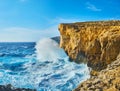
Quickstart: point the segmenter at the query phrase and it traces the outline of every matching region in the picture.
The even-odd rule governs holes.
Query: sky
[[[58,26],[61,23],[67,23],[78,22],[89,21],[108,20],[120,20],[120,0],[0,0],[0,42],[27,42],[38,41],[43,38],[50,37],[58,36],[59,35]]]

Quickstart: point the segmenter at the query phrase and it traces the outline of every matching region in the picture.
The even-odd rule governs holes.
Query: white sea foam
[[[57,61],[59,59],[67,58],[67,56],[63,49],[61,47],[60,49],[58,43],[51,39],[47,38],[45,39],[43,39],[38,42],[36,46],[36,48],[37,58],[41,61]]]

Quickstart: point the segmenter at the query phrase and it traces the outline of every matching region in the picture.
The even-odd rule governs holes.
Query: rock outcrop
[[[82,62],[81,57],[83,57],[87,58],[87,62],[88,66],[92,68],[94,70],[99,71],[106,68],[107,66],[107,65],[116,60],[116,57],[119,55],[120,51],[120,21],[97,21],[95,22],[83,22],[67,24],[60,24],[59,27],[60,35],[61,33],[60,40],[60,47],[62,47],[66,52],[69,56],[70,58],[77,62]]]
[[[120,54],[119,56],[116,61],[115,61],[111,64],[109,64],[107,68],[103,70],[98,73],[98,76],[92,76],[91,78],[84,82],[79,85],[74,91],[120,91]]]
[[[16,88],[14,87],[10,84],[6,85],[0,85],[0,91],[38,91],[34,89],[28,89],[30,88],[26,89],[28,88]]]
[[[50,38],[52,39],[58,43],[59,45],[60,41],[60,36],[58,36]]]

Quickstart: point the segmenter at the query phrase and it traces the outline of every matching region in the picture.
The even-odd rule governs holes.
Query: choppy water
[[[58,44],[54,41],[50,39],[45,39],[41,40],[37,43],[0,43],[0,84],[2,85],[11,84],[16,87],[27,88],[34,88],[38,90],[36,91],[70,91],[76,87],[79,83],[89,78],[89,72],[88,68],[86,64],[77,64],[73,62],[69,62],[69,59],[63,49],[59,48]]]

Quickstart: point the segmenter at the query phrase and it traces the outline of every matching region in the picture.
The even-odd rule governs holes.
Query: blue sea
[[[70,62],[68,57],[62,48],[59,48],[59,44],[55,41],[51,39],[42,39],[36,43],[34,42],[12,42],[0,43],[0,85],[4,85],[9,84],[13,85],[14,87],[25,88],[37,89],[37,91],[70,91],[77,87],[78,86],[80,82],[82,82],[90,77],[89,74],[89,69],[86,64],[77,64],[73,62]]]

